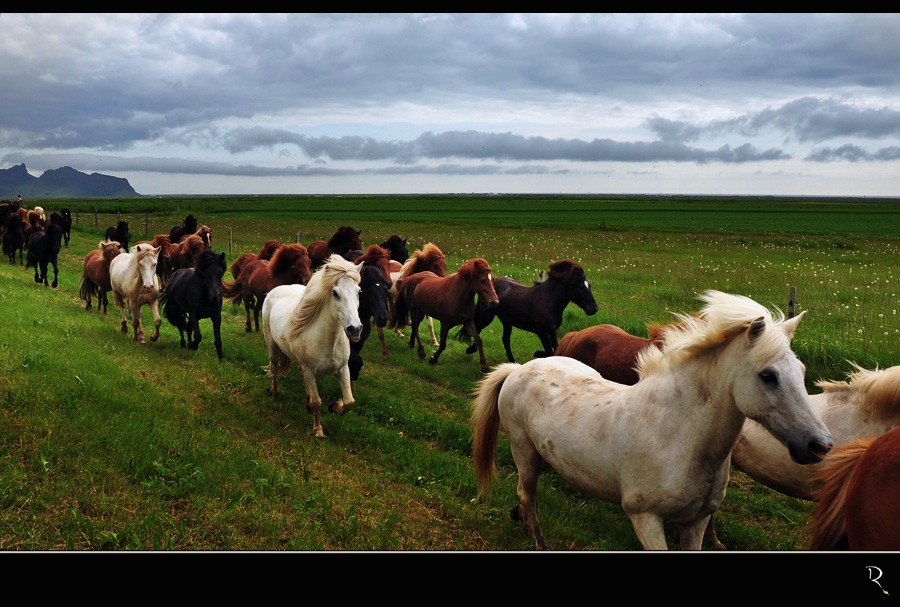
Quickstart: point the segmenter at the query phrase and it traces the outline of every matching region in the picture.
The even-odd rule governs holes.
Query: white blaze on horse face
[[[156,288],[156,277],[157,255],[153,253],[137,253],[143,255],[139,260],[139,264],[143,290],[148,291],[152,290]]]

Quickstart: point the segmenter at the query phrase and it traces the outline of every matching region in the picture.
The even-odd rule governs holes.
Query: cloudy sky
[[[900,14],[344,14],[81,14],[0,13],[0,169],[24,163],[32,175],[64,166],[126,178],[140,194],[471,193],[641,193],[899,196],[900,180]]]

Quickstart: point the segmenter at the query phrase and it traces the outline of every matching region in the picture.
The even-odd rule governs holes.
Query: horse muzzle
[[[814,464],[820,462],[833,446],[833,439],[830,435],[816,437],[812,439],[802,448],[797,448],[793,445],[789,445],[789,453],[793,461],[802,465]]]
[[[362,324],[358,325],[350,325],[345,328],[345,332],[349,339],[353,342],[357,342],[361,339],[362,331]]]

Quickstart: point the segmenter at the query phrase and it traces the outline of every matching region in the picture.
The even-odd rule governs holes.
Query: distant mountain
[[[24,163],[7,169],[0,169],[0,198],[13,200],[20,194],[24,199],[59,198],[124,197],[134,197],[141,196],[132,187],[126,179],[96,173],[86,174],[67,166],[58,169],[45,171],[39,178],[29,174]]]

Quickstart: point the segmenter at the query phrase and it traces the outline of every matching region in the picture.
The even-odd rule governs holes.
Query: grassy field
[[[382,360],[374,333],[363,350],[366,364],[354,388],[358,406],[345,416],[323,415],[327,439],[314,440],[299,375],[289,375],[277,399],[266,395],[265,349],[261,334],[244,332],[244,310],[226,303],[223,331],[225,361],[217,362],[208,321],[200,322],[205,338],[198,351],[180,350],[177,331],[163,320],[161,340],[140,347],[118,331],[118,310],[86,312],[77,294],[83,257],[118,219],[128,219],[133,240],[167,232],[190,212],[213,229],[213,246],[230,260],[272,238],[305,243],[329,237],[340,224],[361,228],[364,244],[380,243],[393,233],[409,238],[410,251],[432,241],[444,251],[451,271],[471,257],[486,257],[496,273],[530,284],[550,262],[569,256],[583,265],[601,310],[592,318],[570,305],[560,333],[608,322],[645,336],[648,322],[668,322],[672,313],[696,310],[698,292],[712,288],[750,296],[762,304],[787,310],[791,289],[795,287],[797,311],[807,310],[793,346],[806,365],[809,391],[818,379],[843,379],[853,361],[867,367],[897,365],[900,200],[492,196],[321,196],[40,201],[48,212],[67,206],[76,218],[71,245],[62,251],[59,289],[37,285],[22,266],[0,263],[0,352],[5,370],[0,376],[0,550],[300,550],[505,551],[534,549],[528,533],[508,516],[515,499],[515,468],[503,441],[499,453],[500,474],[490,504],[476,501],[468,422],[471,391],[482,373],[462,343],[451,343],[436,366],[419,360],[400,338],[387,331],[389,356]],[[733,551],[801,550],[810,503],[782,496],[735,472],[717,522],[720,537]],[[541,521],[550,547],[559,551],[637,550],[641,547],[620,507],[590,499],[549,472],[539,486]],[[534,335],[515,330],[511,339],[518,362],[527,361],[540,344]],[[489,364],[505,361],[498,322],[483,332]],[[326,402],[339,396],[337,382],[328,377],[319,383]]]

